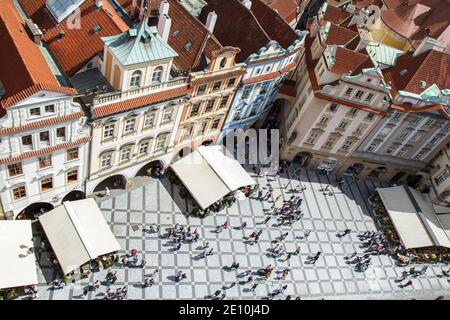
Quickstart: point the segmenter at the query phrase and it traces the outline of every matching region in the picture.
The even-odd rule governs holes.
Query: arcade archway
[[[74,190],[70,192],[62,199],[62,203],[68,201],[74,201],[81,200],[86,198],[86,194],[82,191],[78,190]]]
[[[105,191],[107,187],[109,190],[116,189],[125,189],[126,187],[126,178],[122,175],[115,175],[110,177],[109,177],[104,180],[98,184],[95,188],[93,192],[96,193],[96,192]]]
[[[135,175],[137,177],[146,177],[144,176],[156,177],[156,173],[160,170],[164,168],[164,165],[162,161],[156,160],[144,165]]]

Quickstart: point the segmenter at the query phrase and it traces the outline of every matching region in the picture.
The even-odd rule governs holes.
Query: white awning
[[[228,194],[242,187],[257,184],[236,160],[223,154],[221,146],[201,146],[193,152],[175,163],[171,167],[203,210]]]
[[[34,253],[32,237],[31,220],[14,220],[12,221],[0,221],[0,252],[1,256],[0,271],[0,289],[12,288],[38,284],[36,265],[36,258]]]
[[[407,248],[417,248],[435,246],[441,246],[450,248],[449,227],[446,218],[447,214],[436,214],[434,207],[429,198],[425,195],[411,188],[404,186],[396,186],[398,187],[378,188],[377,190],[388,213],[396,229],[403,244]]]
[[[120,246],[103,217],[102,213],[94,199],[87,199],[77,201],[65,202],[60,206],[45,214],[38,218],[54,251],[62,270],[66,274],[76,269],[82,265],[100,256],[120,250]]]

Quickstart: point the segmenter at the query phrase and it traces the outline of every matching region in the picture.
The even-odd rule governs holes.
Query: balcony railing
[[[94,106],[112,102],[126,100],[132,98],[146,95],[151,93],[160,91],[174,87],[183,85],[187,83],[187,78],[177,78],[172,80],[144,87],[135,88],[121,92],[118,91],[99,95],[94,98],[93,103]]]

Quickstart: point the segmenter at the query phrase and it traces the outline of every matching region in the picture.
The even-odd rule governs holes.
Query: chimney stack
[[[101,8],[103,5],[103,0],[96,0],[96,4],[97,8]]]
[[[42,32],[36,24],[35,25],[31,19],[25,19],[25,24],[27,32],[35,44],[41,46],[42,44],[43,33]]]
[[[416,49],[413,54],[414,57],[426,52],[430,51],[431,49],[435,49],[439,51],[443,51],[443,49],[438,43],[436,40],[430,37],[425,37]]]
[[[217,21],[217,13],[216,15],[215,11],[213,11],[209,13],[207,17],[206,26],[211,33],[213,33],[215,26],[215,25]]]
[[[159,16],[158,26],[157,27],[158,33],[165,42],[169,41],[168,40],[169,35],[171,26],[171,19],[168,15],[164,14]]]
[[[159,12],[160,15],[168,15],[169,9],[169,4],[167,0],[165,0],[161,2]]]

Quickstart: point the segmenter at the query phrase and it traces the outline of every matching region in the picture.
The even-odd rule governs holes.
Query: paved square
[[[303,170],[298,180],[289,181],[289,177],[283,176],[277,179],[262,177],[256,178],[261,187],[267,188],[268,183],[274,188],[273,197],[281,195],[281,199],[289,199],[292,194],[288,191],[302,183],[308,188],[302,193],[304,218],[290,226],[277,227],[271,219],[267,226],[258,225],[264,218],[264,210],[270,208],[272,203],[249,199],[237,202],[232,207],[203,219],[185,216],[186,208],[192,208],[186,201],[182,200],[168,181],[152,181],[148,184],[99,202],[102,211],[123,249],[122,254],[136,247],[147,261],[146,269],[116,268],[120,277],[113,287],[128,286],[128,299],[202,299],[234,281],[240,282],[235,273],[226,271],[221,268],[235,261],[240,263],[241,269],[249,267],[255,270],[270,264],[278,271],[290,265],[292,269],[284,281],[275,280],[277,273],[266,282],[260,284],[254,292],[250,290],[250,286],[239,284],[227,291],[227,298],[240,299],[259,299],[267,296],[268,292],[288,284],[286,294],[299,295],[304,299],[399,299],[418,298],[433,299],[440,295],[449,296],[449,285],[447,281],[436,277],[444,266],[432,265],[424,276],[414,279],[412,287],[403,289],[394,281],[404,269],[396,266],[393,260],[387,256],[373,257],[373,262],[366,272],[358,273],[345,263],[344,256],[355,251],[361,252],[356,232],[377,229],[370,213],[367,197],[370,191],[382,185],[376,180],[366,180],[353,183],[347,178],[343,191],[333,187],[333,195],[325,195],[319,190],[335,180],[334,176],[318,176],[313,170]],[[42,272],[50,278],[56,274],[51,268],[39,269],[40,286],[38,299],[103,299],[106,286],[83,297],[83,288],[97,279],[104,280],[106,270],[96,273],[88,279],[55,291],[49,290]],[[180,251],[172,251],[166,240],[159,238],[157,234],[144,233],[142,229],[152,223],[160,224],[162,231],[176,222],[198,228],[200,239],[197,243],[183,245]],[[272,239],[287,231],[289,235],[283,243],[287,251],[294,251],[298,246],[302,252],[288,261],[272,258],[266,254]],[[244,244],[242,237],[257,229],[264,229],[258,245]],[[144,289],[140,288],[145,275],[152,272],[158,267],[157,285]],[[216,254],[205,259],[194,259],[201,251],[197,248],[208,241]],[[220,233],[214,233],[215,226],[228,220],[232,227],[247,222],[245,230],[228,229]],[[305,264],[306,257],[320,250],[324,252],[315,265]],[[187,273],[187,279],[175,284],[173,277],[178,269]],[[354,232],[344,239],[337,238],[335,234],[347,228]],[[299,239],[305,230],[313,231],[306,240]],[[140,227],[133,231],[135,225]]]

